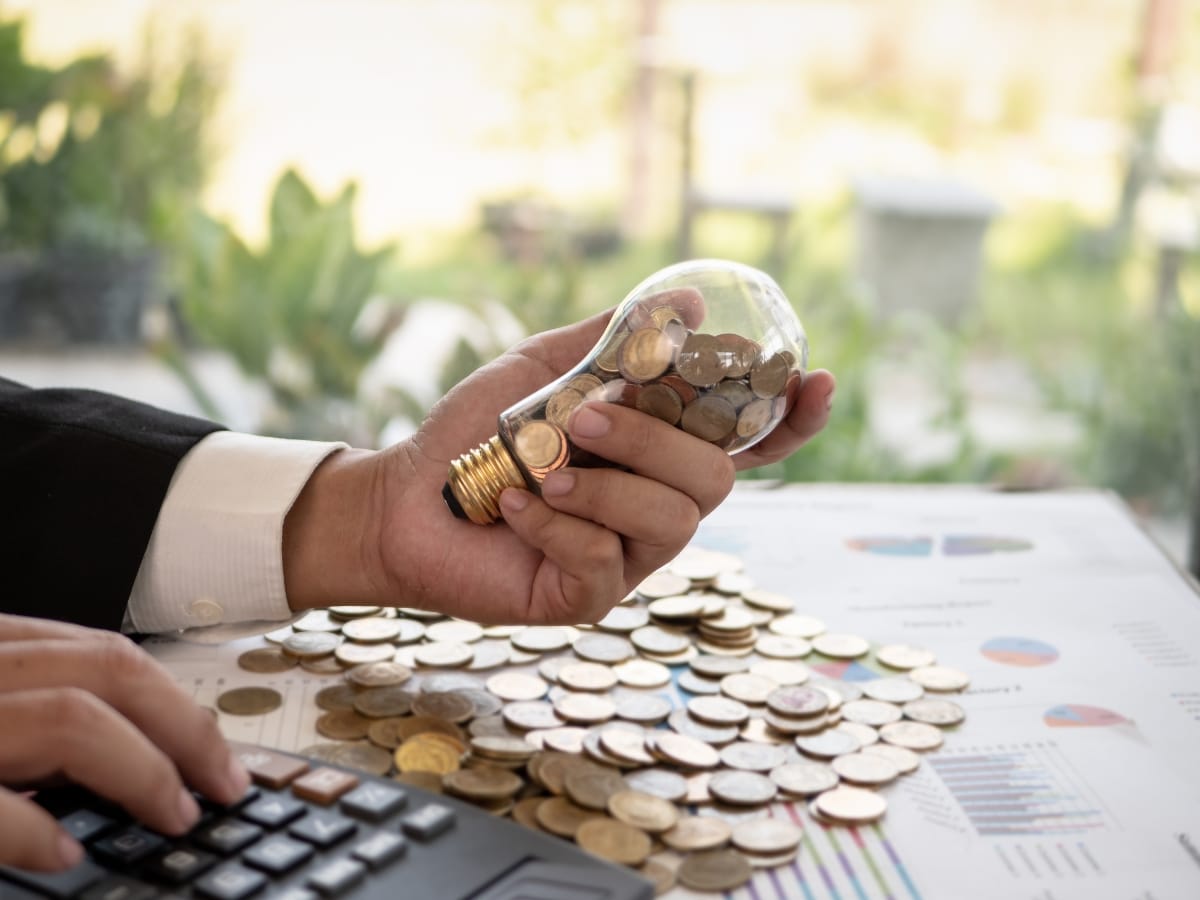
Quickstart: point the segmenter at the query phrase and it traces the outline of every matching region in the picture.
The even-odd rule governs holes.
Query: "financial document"
[[[1200,601],[1194,586],[1136,525],[1118,499],[1097,491],[1008,494],[956,487],[793,486],[768,488],[740,488],[702,524],[693,545],[737,555],[758,587],[793,597],[796,610],[881,644],[902,643],[929,648],[941,663],[968,672],[972,685],[954,699],[966,709],[966,722],[947,732],[944,747],[924,757],[918,771],[883,789],[889,808],[883,821],[866,827],[828,827],[813,820],[803,804],[777,803],[769,811],[803,827],[801,853],[789,866],[759,871],[736,898],[932,898],[1193,900],[1200,897]],[[265,640],[255,637],[211,645],[157,638],[146,644],[200,703],[213,707],[220,692],[241,685],[273,686],[286,697],[280,710],[258,717],[219,716],[220,727],[229,738],[297,751],[317,742],[315,693],[331,681],[297,669],[269,676],[240,671],[235,658]],[[886,674],[872,659],[825,662],[814,666],[825,676],[855,682]],[[679,705],[687,697],[673,684],[662,692]],[[678,888],[669,897],[692,896]]]

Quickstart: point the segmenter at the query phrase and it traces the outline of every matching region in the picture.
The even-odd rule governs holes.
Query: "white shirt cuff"
[[[215,432],[194,446],[176,468],[130,596],[126,620],[136,631],[155,632],[253,620],[279,621],[293,616],[286,599],[282,559],[283,518],[315,469],[326,457],[347,444],[288,440],[229,432]]]

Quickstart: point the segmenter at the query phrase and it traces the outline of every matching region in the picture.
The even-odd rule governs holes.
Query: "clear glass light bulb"
[[[574,369],[500,414],[497,435],[452,462],[443,495],[454,515],[487,525],[499,518],[498,496],[507,487],[526,488],[538,494],[545,475],[565,466],[606,466],[610,463],[574,446],[566,435],[570,414],[585,401],[602,400],[636,408],[735,454],[764,438],[784,416],[788,387],[805,372],[809,352],[805,332],[786,296],[771,277],[749,266],[722,260],[696,260],[670,266],[645,279],[622,301],[595,347]]]

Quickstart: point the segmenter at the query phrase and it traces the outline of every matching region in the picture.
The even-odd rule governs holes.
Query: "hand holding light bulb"
[[[634,293],[617,309],[564,328],[534,336],[464,380],[437,404],[414,438],[380,453],[345,451],[330,458],[298,501],[285,532],[285,576],[293,609],[350,602],[424,607],[483,622],[576,623],[599,619],[646,576],[672,559],[692,539],[699,522],[731,491],[735,471],[777,461],[791,454],[826,425],[834,389],[834,378],[822,369],[800,375],[806,353],[798,323],[772,335],[739,312],[722,322],[716,292],[701,288],[702,304],[686,291],[673,297],[683,327],[709,334],[736,334],[754,341],[770,356],[788,348],[796,363],[780,394],[769,398],[769,424],[748,436],[714,443],[637,407],[606,399],[582,399],[557,426],[570,444],[570,461],[541,473],[532,492],[528,481],[501,488],[495,501],[503,524],[483,527],[448,513],[441,493],[452,460],[497,436],[497,418],[532,401],[540,422],[549,398],[584,371],[580,364],[624,329],[632,333],[648,324],[637,316],[653,311]],[[726,409],[715,403],[715,420],[727,420]]]

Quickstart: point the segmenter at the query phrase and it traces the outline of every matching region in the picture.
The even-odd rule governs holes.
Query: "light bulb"
[[[806,371],[808,348],[805,331],[776,281],[755,268],[723,260],[695,260],[672,265],[646,278],[624,298],[595,347],[575,368],[500,414],[497,435],[452,462],[442,497],[456,516],[487,525],[499,518],[498,495],[509,486],[538,492],[545,475],[565,466],[603,466],[612,464],[574,446],[566,435],[570,414],[586,400],[604,400],[639,409],[735,454],[764,438],[784,416],[788,386]]]

